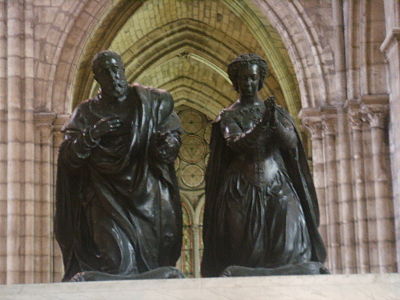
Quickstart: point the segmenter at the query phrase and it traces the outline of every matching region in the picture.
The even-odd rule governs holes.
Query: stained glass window
[[[181,257],[177,265],[187,277],[191,277],[200,276],[200,265],[203,246],[202,245],[202,218],[204,202],[204,187],[205,189],[204,175],[209,152],[209,140],[211,123],[203,113],[186,106],[181,106],[176,110],[179,116],[185,133],[182,136],[182,144],[178,158],[175,163],[181,196],[183,211],[183,241]],[[201,216],[198,215],[199,208]]]

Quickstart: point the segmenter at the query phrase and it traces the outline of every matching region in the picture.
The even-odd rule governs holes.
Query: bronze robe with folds
[[[173,163],[166,163],[159,160],[151,146],[151,138],[155,131],[181,133],[179,118],[173,111],[173,100],[169,93],[135,84],[129,87],[128,98],[132,112],[119,130],[113,133],[103,136],[99,145],[89,151],[85,150],[84,140],[89,128],[104,116],[95,111],[97,98],[88,100],[79,105],[68,124],[63,128],[66,136],[59,152],[56,200],[55,231],[56,238],[62,250],[65,270],[64,282],[80,271],[98,271],[110,274],[126,275],[142,273],[163,266],[174,266],[180,255],[182,235],[182,216],[176,177]],[[180,142],[179,134],[176,134],[175,149],[176,155],[179,150]]]
[[[247,128],[242,124],[241,119],[253,120],[262,118],[262,113],[254,108],[240,110],[233,105],[221,113],[213,125],[210,147],[211,151],[206,174],[206,197],[203,228],[204,251],[202,263],[202,276],[220,276],[225,268],[234,265],[255,268],[272,268],[311,261],[324,262],[326,255],[323,243],[317,229],[319,225],[319,212],[315,190],[301,142],[291,118],[287,112],[277,106],[275,116],[277,128]],[[241,138],[230,139],[231,134]]]

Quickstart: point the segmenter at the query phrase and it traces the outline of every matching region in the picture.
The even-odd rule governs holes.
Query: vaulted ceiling
[[[200,0],[193,1],[181,0],[149,0],[147,1],[132,1],[129,13],[114,16],[118,29],[99,28],[102,34],[97,33],[97,43],[103,43],[102,48],[115,51],[121,55],[125,64],[127,77],[129,81],[164,89],[170,91],[176,102],[176,106],[185,105],[202,112],[212,120],[221,109],[233,102],[237,97],[226,73],[228,63],[241,53],[256,53],[266,59],[270,68],[270,74],[267,78],[260,96],[264,98],[274,94],[278,102],[296,116],[300,108],[300,99],[293,68],[281,41],[272,27],[261,26],[255,13],[246,5],[246,1]],[[88,72],[89,63],[93,55],[93,51],[86,51],[78,78],[82,79],[74,92],[76,101],[92,96],[97,93],[98,87],[92,76]]]

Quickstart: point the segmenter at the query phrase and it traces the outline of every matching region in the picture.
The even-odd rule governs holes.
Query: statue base
[[[185,279],[115,281],[39,284],[11,285],[0,286],[0,300],[37,300],[56,299],[60,300],[81,299],[89,300],[100,299],[110,299],[114,300],[131,299],[189,299],[193,300],[208,299],[230,299],[235,300],[252,299],[256,300],[293,299],[321,300],[332,299],[346,300],[369,299],[400,299],[400,274],[359,274],[355,275],[314,275],[292,276],[245,277],[223,278]]]

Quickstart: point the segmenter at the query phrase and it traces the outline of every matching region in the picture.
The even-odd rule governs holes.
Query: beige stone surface
[[[132,299],[139,300],[153,300],[182,299],[198,300],[203,299],[210,300],[214,299],[235,300],[251,299],[256,300],[328,300],[332,299],[343,300],[398,300],[400,296],[400,274],[387,274],[381,275],[369,274],[367,275],[329,275],[309,276],[251,277],[198,279],[151,280],[104,282],[39,284],[15,285],[0,286],[0,300],[62,300],[66,299],[97,300],[109,299],[118,300]]]

